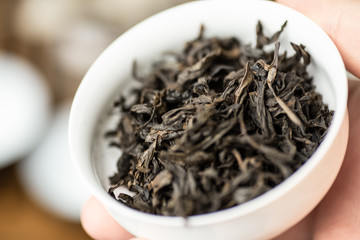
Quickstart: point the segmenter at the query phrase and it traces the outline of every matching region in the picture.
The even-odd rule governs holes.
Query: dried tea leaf
[[[235,38],[204,38],[204,26],[201,27],[198,37],[185,44],[184,50],[179,53],[169,53],[171,60],[167,58],[153,64],[152,72],[141,77],[134,62],[133,75],[142,85],[131,92],[131,101],[126,102],[123,96],[113,106],[118,109],[121,117],[116,129],[111,129],[107,135],[111,146],[120,148],[122,153],[117,162],[117,172],[109,178],[112,185],[108,193],[127,206],[149,213],[170,216],[188,216],[217,211],[244,203],[277,186],[301,166],[314,152],[325,136],[333,115],[317,92],[306,69],[310,62],[310,54],[305,51],[305,46],[291,43],[295,53],[291,56],[279,53],[280,44],[277,42],[286,25],[286,21],[278,32],[270,36],[264,36],[262,24],[259,22],[256,29],[257,39],[255,48],[243,44]],[[114,192],[120,186],[126,186],[133,192],[133,196],[122,193],[115,197]],[[274,50],[269,52],[264,50],[264,45],[274,44]]]

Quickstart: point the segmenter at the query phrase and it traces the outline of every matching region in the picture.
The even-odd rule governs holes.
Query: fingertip
[[[276,2],[287,6],[298,11],[299,12],[311,18],[316,22],[321,25],[321,19],[318,18],[320,18],[322,13],[319,13],[315,11],[315,10],[323,7],[321,1],[307,0],[277,0]]]
[[[91,197],[84,205],[81,214],[81,222],[84,229],[91,238],[96,239],[107,239],[128,240],[134,237],[129,233],[116,222],[108,212],[104,206],[95,198]]]
[[[276,2],[286,5],[293,8],[297,9],[302,6],[304,6],[302,5],[308,1],[304,0],[306,1],[302,0],[276,0]]]
[[[289,3],[291,3],[291,1],[287,0],[277,0],[275,1],[282,4],[286,4],[285,5]]]

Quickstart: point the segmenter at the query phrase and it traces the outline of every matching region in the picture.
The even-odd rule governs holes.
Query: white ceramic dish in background
[[[68,143],[67,131],[68,129],[68,121],[70,110],[70,104],[67,102],[61,105],[54,114],[46,135],[43,140],[26,159],[17,164],[17,175],[21,184],[30,197],[43,208],[56,215],[64,219],[75,222],[80,222],[80,214],[82,206],[90,196],[90,192],[75,170],[72,165]]]
[[[347,144],[348,128],[348,120],[346,108],[347,98],[347,83],[346,74],[342,60],[335,46],[327,35],[314,23],[302,15],[284,6],[268,1],[201,1],[188,3],[165,11],[148,19],[129,30],[115,41],[98,59],[89,70],[79,88],[74,100],[70,116],[69,135],[71,152],[75,165],[95,196],[104,204],[115,219],[134,235],[153,240],[172,239],[268,239],[282,232],[296,223],[312,210],[324,196],[332,184],[340,168]],[[129,84],[131,65],[136,58],[144,69],[166,50],[180,50],[185,42],[196,37],[201,23],[206,25],[206,36],[236,36],[245,43],[254,42],[256,22],[260,19],[263,23],[265,32],[269,34],[275,32],[288,19],[288,24],[280,39],[282,49],[290,50],[290,41],[304,44],[312,57],[312,64],[309,70],[314,77],[314,82],[325,101],[335,112],[332,124],[325,139],[310,159],[297,171],[285,181],[272,190],[248,202],[233,208],[213,213],[190,217],[186,221],[180,217],[168,217],[151,215],[131,209],[117,202],[106,193],[107,179],[115,168],[116,159],[109,158],[119,153],[110,153],[100,145],[96,144],[102,136],[95,132],[108,123],[107,115],[115,95]]]
[[[28,154],[32,151],[40,141],[47,129],[51,114],[51,99],[49,90],[43,77],[39,71],[29,62],[17,55],[8,53],[0,53],[0,168],[6,167],[16,161]]]

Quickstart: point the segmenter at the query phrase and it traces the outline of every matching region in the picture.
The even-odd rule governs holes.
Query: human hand
[[[349,98],[348,105],[350,124],[349,142],[343,165],[333,186],[320,204],[304,219],[285,233],[275,239],[282,240],[288,239],[297,240],[312,239],[323,240],[360,239],[360,228],[358,227],[360,220],[360,190],[360,157],[360,134],[360,109],[358,106],[360,102],[360,82],[354,81],[349,81]],[[357,51],[360,45],[360,27],[357,26],[360,21],[360,14],[357,13],[360,8],[360,2],[353,0],[279,0],[277,1],[289,6],[305,14],[319,24],[329,35],[337,46],[343,58],[347,69],[356,76],[360,78],[360,51]],[[84,206],[82,214],[82,223],[85,230],[89,235],[95,239],[110,239],[127,240],[133,237],[114,220],[97,199],[91,198]]]

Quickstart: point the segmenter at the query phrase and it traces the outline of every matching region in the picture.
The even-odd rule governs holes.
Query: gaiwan
[[[163,240],[203,239],[209,240],[270,239],[296,224],[316,206],[329,190],[339,170],[346,150],[348,131],[346,71],[340,55],[330,38],[315,23],[293,10],[271,1],[194,1],[166,10],[143,21],[116,39],[94,63],[85,76],[76,94],[70,115],[69,134],[70,149],[76,167],[94,194],[119,224],[135,236],[146,239]],[[320,97],[315,91],[321,93],[324,102],[334,111],[330,122],[326,123],[326,108],[323,104],[310,107],[309,103],[320,103]],[[278,37],[270,36],[279,30],[287,19],[287,25]],[[131,67],[135,59],[137,63],[133,70],[136,81],[132,80]],[[325,136],[316,148],[313,143],[321,136]],[[263,32],[259,26],[257,35],[256,28],[259,18],[263,25]],[[204,24],[204,32],[199,35],[199,27]],[[259,121],[259,115],[264,115],[265,121]],[[296,161],[289,161],[292,153]],[[327,130],[320,126],[330,124]],[[281,42],[278,52],[276,42]],[[313,153],[306,157],[312,149],[316,149]],[[114,184],[110,185],[109,176]]]

